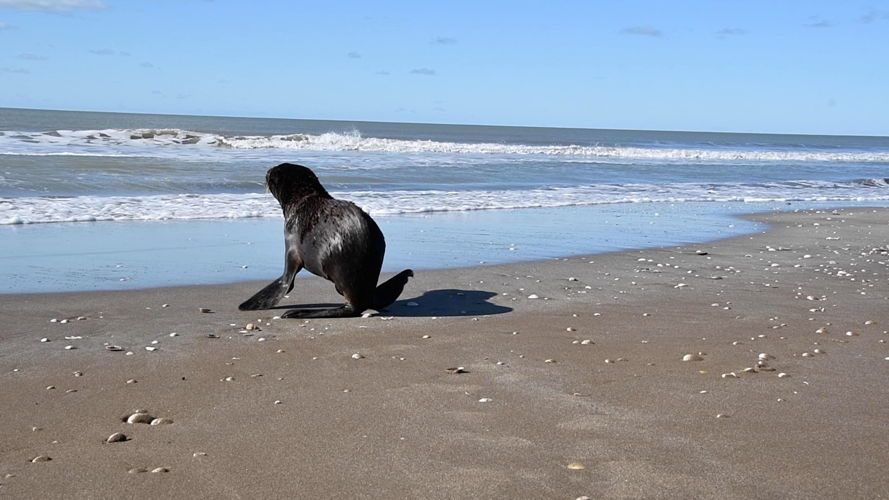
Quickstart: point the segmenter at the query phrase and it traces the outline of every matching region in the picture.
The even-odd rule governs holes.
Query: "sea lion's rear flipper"
[[[387,307],[396,301],[402,292],[404,287],[407,283],[409,278],[414,276],[413,270],[408,269],[399,273],[377,287],[374,294],[372,308],[379,311]]]
[[[282,314],[280,318],[333,318],[356,317],[360,315],[360,312],[356,312],[350,305],[345,305],[337,308],[319,309],[296,309],[290,310]]]

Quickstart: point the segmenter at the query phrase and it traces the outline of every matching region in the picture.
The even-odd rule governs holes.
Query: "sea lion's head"
[[[306,197],[314,195],[325,197],[331,197],[320,183],[317,177],[309,168],[299,165],[287,163],[283,163],[268,170],[266,177],[266,185],[269,190],[282,206],[287,203],[297,202]]]

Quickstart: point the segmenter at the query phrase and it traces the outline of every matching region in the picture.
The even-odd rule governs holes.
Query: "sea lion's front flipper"
[[[275,306],[288,292],[292,285],[292,280],[290,284],[284,284],[284,277],[282,276],[269,284],[237,307],[242,311],[251,310],[256,310],[269,309]]]
[[[399,273],[377,287],[374,294],[372,308],[379,311],[395,302],[402,292],[404,287],[407,283],[409,278],[414,276],[413,270],[408,269]]]
[[[294,285],[295,276],[303,267],[301,260],[296,256],[294,252],[287,252],[285,256],[285,270],[283,275],[256,293],[251,298],[239,305],[239,310],[256,310],[269,309],[275,306],[285,295],[291,291]]]
[[[356,312],[350,305],[345,305],[337,308],[319,309],[296,309],[290,310],[281,315],[281,318],[333,318],[356,317],[360,315],[360,312]]]

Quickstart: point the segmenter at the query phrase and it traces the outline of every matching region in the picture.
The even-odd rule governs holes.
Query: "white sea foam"
[[[591,159],[626,159],[640,161],[696,162],[889,162],[889,151],[836,151],[813,149],[708,148],[704,147],[683,148],[616,146],[591,144],[583,145],[539,145],[492,143],[466,143],[428,140],[409,140],[362,136],[358,131],[342,133],[272,135],[268,136],[227,136],[175,129],[106,129],[102,130],[61,130],[49,133],[8,131],[0,134],[0,154],[33,155],[156,156],[186,159],[190,156],[218,156],[225,151],[273,150],[282,152],[303,151],[351,151],[400,154],[405,153],[467,155],[550,156]]]
[[[692,183],[595,185],[518,190],[420,191],[366,191],[332,192],[333,196],[352,201],[374,215],[384,215],[522,208],[559,207],[628,203],[674,202],[691,202],[880,201],[889,200],[889,183],[884,179],[866,179],[847,183],[806,181],[751,184],[696,184]],[[93,221],[144,221],[167,220],[230,219],[280,216],[280,208],[270,195],[263,193],[213,194],[189,195],[41,197],[0,198],[0,225],[40,223]]]

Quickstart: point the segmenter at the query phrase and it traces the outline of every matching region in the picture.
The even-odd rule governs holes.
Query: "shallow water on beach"
[[[282,219],[250,219],[244,220],[80,223],[0,226],[0,293],[58,292],[92,290],[114,290],[274,279],[283,271]],[[800,209],[800,205],[724,204],[715,213],[713,204],[647,204],[387,216],[375,218],[388,239],[384,272],[396,272],[406,268],[421,270],[527,261],[635,249],[699,243],[766,230],[766,225],[739,218],[740,214],[778,209]],[[806,204],[807,208],[834,207],[838,204]],[[300,277],[312,276],[303,270]]]

